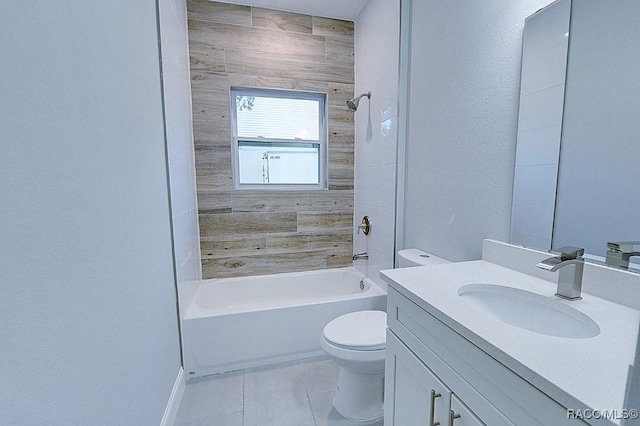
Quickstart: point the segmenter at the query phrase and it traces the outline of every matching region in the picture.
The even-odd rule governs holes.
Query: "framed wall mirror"
[[[582,1],[558,0],[527,19],[524,33],[520,109],[510,242],[544,250],[568,245],[584,247],[586,253],[604,257],[608,242],[640,240],[640,25],[640,2],[633,0],[616,0]]]

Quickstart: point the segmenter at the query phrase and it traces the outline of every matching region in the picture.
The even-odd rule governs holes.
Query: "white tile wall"
[[[512,233],[533,236],[543,239],[547,231],[553,227],[553,201],[547,202],[524,200],[526,201],[514,201],[513,206]],[[516,244],[527,245],[522,242],[518,241]]]
[[[520,131],[518,136],[516,166],[546,165],[558,163],[559,153],[560,146],[558,142],[560,140],[562,125],[552,126],[524,131]]]
[[[564,85],[556,85],[556,86],[538,91],[521,97],[518,129],[523,131],[558,125],[562,125],[562,112],[564,100]]]
[[[568,42],[570,0],[563,0],[554,3],[527,19],[524,31],[520,103],[510,239],[512,243],[524,245],[528,247],[546,250],[551,248],[563,111]]]
[[[356,94],[372,91],[371,99],[362,101],[356,115],[354,237],[354,252],[368,252],[370,259],[354,261],[354,265],[371,279],[382,285],[379,275],[380,269],[393,268],[394,250],[397,130],[398,98],[398,70],[400,6],[398,0],[370,0],[355,24],[356,60]],[[373,221],[372,233],[368,236],[356,233],[355,228],[365,214]]]
[[[175,252],[174,260],[178,278],[178,284],[201,278],[200,256],[195,177],[195,168],[192,126],[191,98],[186,10],[186,2],[178,0],[163,0],[159,3],[160,17],[165,113],[170,182],[172,215]]]
[[[520,166],[515,177],[514,188],[514,201],[520,201],[522,200],[552,202],[555,200],[557,177],[557,164],[541,165]]]
[[[395,177],[396,169],[395,164],[384,164],[382,165],[356,167],[355,188],[357,200],[367,204],[390,209],[394,209],[395,197]]]

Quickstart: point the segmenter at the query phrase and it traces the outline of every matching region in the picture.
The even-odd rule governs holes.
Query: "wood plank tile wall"
[[[346,101],[354,96],[354,30],[352,22],[203,0],[188,0],[188,16],[194,135],[203,273],[204,278],[241,276],[351,266],[354,189],[354,114],[346,108]],[[327,92],[328,116],[328,189],[313,191],[279,191],[233,190],[229,92],[231,86]]]

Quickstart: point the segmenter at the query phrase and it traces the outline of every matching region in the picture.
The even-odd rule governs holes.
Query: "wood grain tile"
[[[203,92],[207,94],[212,94],[217,96],[224,92],[228,92],[228,76],[224,73],[220,73],[196,70],[192,70],[191,75],[191,80],[192,88],[195,87],[197,92]]]
[[[319,250],[338,250],[346,248],[351,247],[353,239],[351,229],[340,230],[333,232],[329,231],[313,232],[303,232],[291,234],[267,234],[266,240],[267,242],[267,254],[273,254],[292,253]]]
[[[324,37],[296,33],[292,32],[276,31],[259,28],[253,28],[219,23],[203,22],[197,21],[189,21],[190,42],[208,45],[214,48],[222,48],[226,50],[247,51],[269,53],[280,55],[286,55],[290,57],[324,59],[326,55]]]
[[[329,127],[329,147],[346,146],[355,146],[355,132],[353,126],[334,126]]]
[[[191,71],[203,71],[219,73],[223,73],[226,71],[225,66],[225,62],[224,49],[214,48],[205,44],[195,43],[190,43],[189,45],[190,67]]]
[[[198,212],[200,213],[207,213],[211,214],[216,213],[232,213],[231,196],[231,191],[221,191],[201,190],[197,192]]]
[[[275,29],[285,31],[289,31],[308,34],[312,34],[312,17],[308,15],[304,15],[300,14],[253,7],[252,10],[253,26],[262,28]]]
[[[203,278],[221,278],[252,275],[261,275],[284,272],[294,272],[323,269],[326,268],[326,255],[324,251],[316,252],[291,253],[260,256],[242,256],[217,259],[206,259],[202,261],[203,273]]]
[[[191,71],[192,100],[192,112],[194,122],[199,121],[205,121],[198,124],[209,124],[216,128],[230,129],[230,106],[228,77],[225,75],[195,71]],[[193,138],[198,138],[195,134]]]
[[[197,150],[199,145],[210,147],[211,146],[230,146],[231,140],[230,130],[227,126],[228,118],[220,116],[211,119],[203,118],[193,119],[193,134],[195,146]]]
[[[251,7],[206,0],[187,0],[187,12],[189,21],[196,20],[206,22],[217,22],[247,26],[251,26]]]
[[[353,38],[354,34],[354,23],[350,21],[339,20],[330,18],[319,17],[313,16],[313,34],[323,36],[343,36]]]
[[[330,147],[328,152],[329,156],[329,163],[334,166],[347,167],[353,168],[354,164],[354,152],[353,148],[349,149],[335,148]]]
[[[353,211],[340,211],[336,212],[298,212],[298,232],[321,232],[328,229],[336,231],[340,229],[343,230],[351,230],[353,226]]]
[[[192,97],[194,105],[200,104],[206,107],[216,106],[217,107],[225,107],[228,111],[230,102],[229,80],[227,75],[219,73],[206,72],[195,70],[191,70],[191,77]]]
[[[196,168],[196,184],[198,192],[207,191],[231,191],[233,188],[231,169],[200,169]]]
[[[329,82],[328,85],[328,98],[327,102],[329,106],[343,107],[346,108],[346,102],[354,97],[354,85],[352,84]]]
[[[208,236],[234,235],[268,233],[293,232],[297,232],[297,214],[294,212],[265,212],[261,213],[242,213],[220,214],[199,214],[201,235]]]
[[[353,23],[349,22],[256,8],[252,11],[247,7],[200,0],[188,0],[193,123],[203,271],[205,278],[249,275],[339,267],[351,265],[353,216],[353,150],[355,134],[354,115],[346,109],[346,100],[353,98],[354,62]],[[229,91],[231,86],[295,90],[327,93],[329,109],[328,172],[329,190],[315,191],[250,191],[233,189],[231,161],[231,132]]]
[[[326,37],[325,42],[325,58],[332,60],[341,61],[353,64],[355,60],[355,49],[353,37]]]
[[[209,146],[197,145],[195,151],[195,165],[197,169],[225,169],[232,170],[232,161],[231,144],[228,140],[226,146],[221,146],[211,145]]]
[[[324,81],[313,81],[297,79],[292,79],[269,76],[246,74],[236,74],[230,73],[228,76],[230,85],[234,87],[254,87],[271,89],[294,90],[326,93],[328,90],[328,83]]]
[[[345,100],[345,104],[341,105],[328,105],[328,112],[329,122],[332,123],[332,126],[340,126],[342,125],[353,126],[355,122],[355,114],[347,108]]]
[[[323,190],[303,192],[299,191],[262,191],[244,190],[242,191],[234,191],[232,195],[232,204],[234,212],[288,211],[322,211],[351,210],[353,207],[353,202],[354,198],[353,191],[327,191]]]
[[[278,55],[270,53],[236,51],[226,50],[227,72],[232,73],[248,73],[292,79],[319,81],[331,81],[343,83],[353,83],[354,67],[343,64],[330,64],[324,61],[301,60],[287,56]]]
[[[201,247],[202,259],[214,259],[227,258],[233,256],[243,256],[260,255],[266,251],[266,234],[261,234],[257,235],[224,236],[215,238],[207,237],[201,240]]]
[[[353,249],[352,245],[349,245],[348,249],[331,251],[327,253],[327,268],[335,268],[351,266],[353,265]]]
[[[330,190],[349,190],[354,188],[354,172],[353,167],[344,166],[338,165],[334,165],[330,164],[328,174],[329,175],[328,184]]]
[[[353,191],[333,191],[330,190],[326,191],[309,191],[305,199],[306,203],[301,206],[306,211],[324,211],[328,212],[339,211],[353,211],[353,199],[354,201]]]

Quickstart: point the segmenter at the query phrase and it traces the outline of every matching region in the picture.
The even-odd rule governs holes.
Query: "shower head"
[[[369,91],[369,92],[361,94],[361,95],[346,102],[347,105],[349,109],[350,110],[354,112],[357,111],[358,105],[361,98],[365,96],[369,99],[371,98],[371,91]]]

